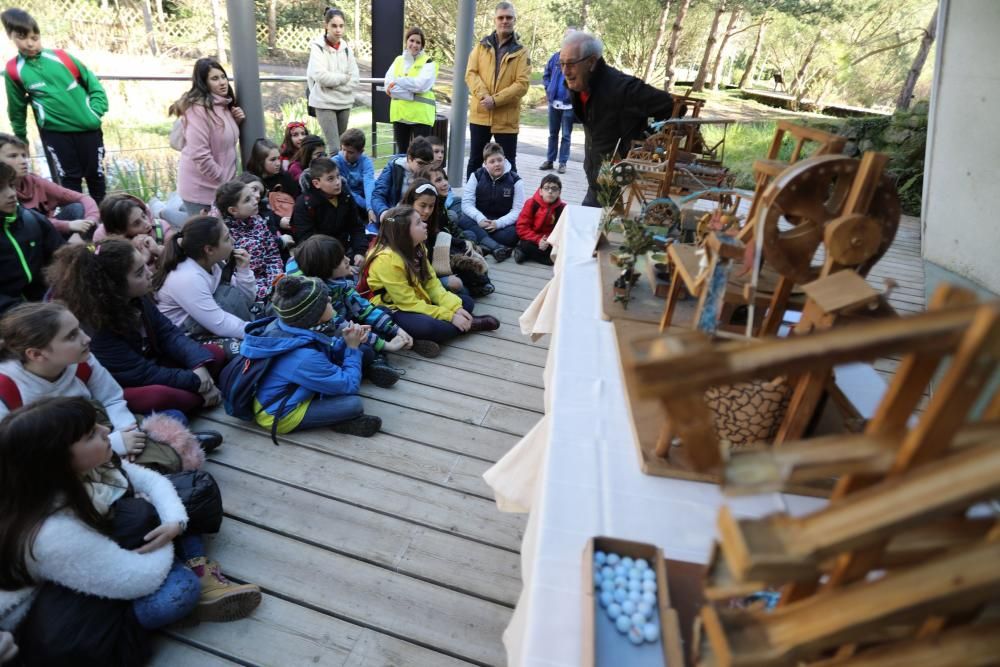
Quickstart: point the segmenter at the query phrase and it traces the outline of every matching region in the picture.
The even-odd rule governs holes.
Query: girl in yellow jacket
[[[474,300],[470,297],[449,292],[441,283],[428,260],[424,243],[427,238],[427,225],[411,206],[398,206],[389,210],[383,221],[375,244],[368,254],[361,275],[358,291],[369,298],[373,304],[390,309],[397,324],[415,339],[441,343],[469,331],[491,331],[499,328],[499,321],[493,316],[473,316]]]

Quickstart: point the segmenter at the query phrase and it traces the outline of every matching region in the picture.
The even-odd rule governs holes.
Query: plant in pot
[[[636,270],[636,264],[638,257],[643,256],[655,247],[653,236],[641,221],[623,218],[621,222],[624,234],[624,241],[616,252],[612,254],[613,261],[623,270],[614,283],[614,296],[616,302],[622,303],[623,308],[627,309],[631,296],[631,290],[637,282],[639,276]]]

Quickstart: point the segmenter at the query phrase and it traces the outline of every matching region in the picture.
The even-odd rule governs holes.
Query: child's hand
[[[383,349],[390,352],[397,352],[408,347],[408,343],[405,338],[398,334],[389,341],[387,341]]]
[[[222,399],[220,391],[217,386],[213,384],[209,391],[201,394],[204,402],[204,407],[214,407],[220,404]]]
[[[456,276],[452,275],[445,278],[446,284],[447,289],[453,292],[457,292],[462,289],[463,285],[461,279]]]
[[[538,245],[539,249],[543,251],[549,248],[550,246],[546,235],[539,241]]]
[[[237,123],[242,123],[246,116],[244,111],[239,106],[234,106],[231,110],[232,115]]]
[[[70,230],[82,234],[86,234],[93,228],[96,226],[96,222],[85,219],[81,219],[77,220],[69,221],[67,225]]]
[[[143,537],[147,543],[135,550],[138,553],[143,554],[152,552],[170,543],[183,532],[181,524],[177,522],[168,522],[161,525],[151,531]]]
[[[462,332],[467,332],[471,328],[472,320],[472,316],[463,308],[459,308],[451,319],[451,323]]]
[[[405,346],[407,350],[413,345],[413,339],[411,335],[407,332],[401,328],[398,328],[396,336],[405,340]]]
[[[288,215],[279,219],[279,228],[286,230],[291,230],[291,219]]]
[[[246,249],[242,248],[237,248],[233,250],[232,256],[236,264],[236,269],[243,269],[248,267],[250,263],[250,256]]]
[[[130,461],[133,460],[142,453],[146,445],[146,434],[135,426],[122,432],[122,438],[126,453]]]
[[[373,223],[378,222],[378,220],[373,210],[368,210],[368,220]]]
[[[345,343],[350,349],[357,349],[367,334],[366,328],[354,323],[350,323],[342,329],[342,336]]]
[[[280,237],[286,248],[295,244],[294,238],[291,235],[285,234]]]
[[[199,378],[200,383],[197,393],[204,394],[211,390],[215,386],[212,378],[207,368],[203,366],[194,370],[195,375]]]
[[[496,225],[495,221],[491,220],[483,220],[478,223],[480,227],[488,232],[492,232],[496,230]]]

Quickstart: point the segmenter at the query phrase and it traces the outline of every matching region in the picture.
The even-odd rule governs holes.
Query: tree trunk
[[[276,49],[277,31],[277,0],[269,0],[268,5],[267,21],[268,29],[268,48],[272,51]]]
[[[153,14],[150,0],[144,0],[142,7],[144,24],[148,43],[153,57],[159,54],[155,36],[153,20]]]
[[[220,0],[212,0],[211,3],[216,39],[216,43],[218,54],[219,63],[227,63],[225,41],[223,26],[222,11],[220,5]]]
[[[931,18],[911,67],[907,74],[903,87],[897,99],[896,110],[905,110],[909,108],[913,95],[913,91],[936,35],[938,9],[936,8]]]
[[[732,12],[716,56],[712,70],[709,87],[713,89],[718,89],[720,69],[727,44],[734,31],[735,25],[739,17],[740,11],[737,9]]]
[[[758,29],[753,49],[746,63],[746,67],[739,83],[739,88],[745,88],[748,84],[752,86],[752,75],[761,46],[766,26],[766,16],[762,16],[760,25]]]
[[[665,39],[671,0],[663,0],[663,4],[658,25],[657,33],[654,41],[653,48],[647,61],[642,77],[645,82],[649,80],[656,66],[656,62],[662,49]]]
[[[797,93],[804,80],[807,69],[815,55],[816,49],[821,41],[823,34],[821,29],[817,34],[791,84],[788,89],[789,94],[794,95]]]
[[[682,25],[690,4],[691,0],[681,0],[672,28],[670,40],[667,52],[666,74],[665,89],[669,89],[672,85],[675,79],[675,72],[673,68],[677,53],[677,46],[682,29]]]
[[[717,32],[722,13],[725,13],[725,0],[720,0],[714,13],[709,35],[706,44],[698,72],[691,88],[691,92],[699,92],[703,90],[706,79],[708,64],[709,60],[717,39]]]
[[[354,47],[356,48],[360,41],[361,6],[360,0],[355,0],[354,17]]]
[[[589,14],[590,4],[591,0],[583,0],[581,10],[581,30],[588,31]]]

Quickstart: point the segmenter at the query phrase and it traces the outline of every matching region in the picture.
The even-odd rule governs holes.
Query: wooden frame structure
[[[891,352],[904,353],[903,364],[864,434],[790,443],[769,450],[734,452],[726,470],[728,490],[755,493],[818,479],[838,478],[829,506],[801,518],[781,514],[759,519],[740,519],[724,508],[719,515],[719,540],[707,574],[706,599],[723,601],[765,588],[781,588],[781,600],[775,612],[707,606],[702,611],[701,665],[724,667],[765,667],[808,663],[830,667],[848,665],[994,665],[1000,647],[996,614],[983,611],[1000,599],[1000,524],[995,517],[969,511],[979,502],[1000,497],[1000,395],[990,385],[1000,362],[1000,302],[969,306],[971,294],[945,286],[935,296],[934,311],[909,318],[824,332],[807,337],[751,346],[699,374],[720,381],[781,372],[794,365],[827,365]],[[942,370],[940,383],[925,412],[914,420],[911,416],[925,386]]]

